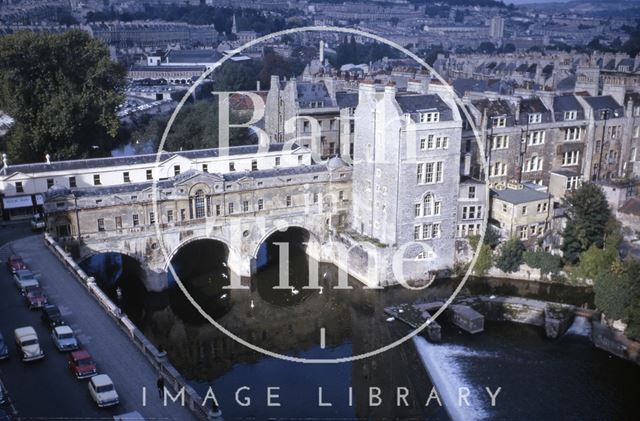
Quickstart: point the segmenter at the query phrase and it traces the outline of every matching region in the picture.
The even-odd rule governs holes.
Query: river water
[[[264,355],[235,342],[205,320],[185,298],[172,278],[169,289],[160,293],[147,293],[141,285],[133,262],[118,255],[100,255],[82,264],[152,341],[166,350],[171,361],[202,395],[211,386],[227,419],[247,418],[394,419],[559,419],[638,419],[640,411],[637,382],[640,377],[640,368],[596,349],[590,344],[585,320],[577,319],[567,334],[557,340],[547,340],[541,328],[507,323],[487,322],[482,334],[469,335],[444,322],[442,343],[434,344],[419,336],[372,358],[336,364],[302,364]],[[456,282],[440,281],[420,293],[400,288],[370,291],[351,279],[352,290],[334,290],[331,286],[337,284],[338,270],[330,264],[317,264],[321,290],[305,289],[309,267],[315,267],[303,253],[291,253],[290,282],[297,292],[273,289],[278,280],[278,265],[271,263],[243,283],[251,288],[240,291],[223,290],[229,275],[217,246],[201,244],[177,256],[173,262],[179,276],[195,300],[220,324],[248,342],[276,353],[307,359],[341,358],[373,351],[407,334],[409,329],[397,321],[387,322],[382,309],[390,304],[447,297]],[[587,289],[519,281],[474,279],[465,288],[463,294],[493,293],[523,296],[592,306],[593,296]],[[430,396],[435,383],[439,399]],[[496,396],[493,408],[487,389]],[[115,289],[118,284],[123,294],[118,299]],[[469,392],[468,403],[459,397]]]

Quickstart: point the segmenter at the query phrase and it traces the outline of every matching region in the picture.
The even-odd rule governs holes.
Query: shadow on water
[[[117,299],[116,288],[122,289],[121,306],[152,342],[165,348],[171,361],[201,394],[211,385],[221,400],[226,417],[339,417],[387,419],[448,419],[442,409],[423,406],[432,386],[411,341],[373,358],[344,364],[312,366],[286,362],[260,354],[234,341],[206,321],[189,302],[170,276],[170,288],[160,293],[148,293],[144,289],[138,264],[129,257],[110,253],[84,261],[81,266],[95,277],[108,295]],[[249,279],[242,279],[249,289],[229,291],[222,288],[229,283],[226,246],[216,241],[195,241],[183,247],[173,259],[174,268],[191,295],[216,321],[244,339],[275,352],[314,358],[340,357],[363,353],[387,344],[407,333],[407,328],[396,322],[386,324],[383,309],[388,305],[425,299],[445,299],[457,284],[456,280],[438,280],[427,290],[418,292],[396,287],[380,291],[364,289],[357,281],[350,279],[353,290],[339,291],[330,287],[337,284],[338,269],[330,264],[317,263],[322,291],[305,289],[310,266],[314,268],[299,241],[290,248],[289,281],[298,292],[273,289],[279,278],[279,249],[274,243],[293,239],[290,235],[275,235],[258,252],[258,271]],[[553,413],[569,418],[572,410],[586,419],[593,413],[622,418],[637,406],[624,390],[638,370],[593,348],[586,338],[568,335],[556,341],[547,340],[540,329],[522,325],[489,323],[485,334],[469,335],[444,322],[443,343],[432,347],[435,360],[452,373],[449,379],[481,391],[484,386],[503,386],[504,405],[494,410],[488,407],[488,415],[497,419],[520,419],[526,413],[554,420]],[[505,294],[576,304],[593,304],[591,289],[526,281],[476,278],[469,280],[462,294]],[[410,408],[398,408],[388,391],[407,386],[417,399],[410,399]],[[283,408],[270,408],[265,405],[265,387],[280,386]],[[235,390],[244,385],[251,387],[252,406],[245,408],[233,404]],[[368,387],[380,387],[388,398],[381,407],[368,407]],[[545,390],[540,399],[548,399],[555,406],[528,404],[529,390]],[[317,386],[325,387],[327,399],[334,404],[330,409],[317,407]],[[320,328],[326,329],[326,348],[320,348]],[[354,404],[349,406],[346,391],[353,386]],[[592,377],[589,370],[596,370],[597,378]],[[581,382],[576,390],[574,377]],[[609,368],[617,375],[607,375]],[[604,396],[594,400],[589,396]]]

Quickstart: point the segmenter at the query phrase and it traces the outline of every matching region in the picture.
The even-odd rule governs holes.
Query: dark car
[[[86,350],[80,349],[81,350],[74,351],[70,353],[68,359],[68,363],[69,367],[73,374],[77,379],[82,379],[86,378],[91,377],[97,374],[96,366],[90,354]]]
[[[9,354],[8,347],[1,333],[0,334],[0,360],[4,359],[9,357]]]
[[[22,258],[22,257],[16,255],[12,255],[8,257],[7,262],[7,266],[8,270],[12,273],[14,273],[18,270],[23,269],[27,269],[27,267]]]
[[[41,318],[43,322],[51,329],[56,328],[54,327],[64,325],[66,324],[62,318],[61,314],[57,306],[52,304],[48,304],[42,307],[42,314]]]
[[[41,287],[26,287],[25,290],[25,300],[29,309],[41,308],[47,304],[48,300],[43,291]]]

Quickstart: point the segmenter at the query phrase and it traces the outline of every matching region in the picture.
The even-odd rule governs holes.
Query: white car
[[[61,351],[72,351],[78,349],[78,343],[73,331],[69,326],[64,325],[55,327],[52,331],[52,337],[53,341],[57,348]]]
[[[89,391],[92,397],[99,407],[103,407],[115,405],[119,404],[119,397],[116,391],[113,383],[109,376],[105,374],[100,374],[90,378],[88,385]]]
[[[24,362],[40,359],[44,357],[44,354],[39,344],[37,335],[33,327],[29,326],[15,329],[14,333],[15,337],[15,341]]]
[[[15,272],[13,276],[14,276],[14,280],[17,287],[22,294],[26,288],[31,287],[39,287],[39,282],[35,278],[33,274],[30,270],[24,269],[20,269]]]

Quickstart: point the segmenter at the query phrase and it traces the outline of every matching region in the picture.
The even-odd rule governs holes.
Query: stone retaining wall
[[[167,359],[165,353],[158,350],[134,324],[108,297],[97,285],[94,278],[87,275],[77,264],[70,255],[61,248],[49,234],[44,234],[44,242],[53,253],[69,270],[73,275],[90,293],[141,351],[154,368],[164,377],[166,386],[173,389],[174,394],[184,389],[186,407],[200,420],[222,420],[219,416],[215,416],[210,410],[202,406],[203,398],[189,385],[187,381]]]

